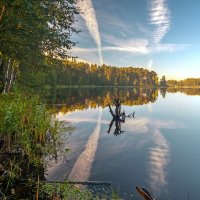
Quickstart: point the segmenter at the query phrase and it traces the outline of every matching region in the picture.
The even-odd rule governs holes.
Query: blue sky
[[[166,79],[183,79],[189,77],[200,77],[200,26],[199,24],[200,14],[199,10],[200,6],[200,1],[198,0],[121,0],[79,0],[78,5],[81,10],[76,27],[83,31],[77,35],[73,35],[73,40],[80,42],[73,50],[73,55],[78,56],[80,59],[99,64],[105,63],[106,64],[120,67],[125,66],[141,67],[156,71],[159,76],[166,75]]]

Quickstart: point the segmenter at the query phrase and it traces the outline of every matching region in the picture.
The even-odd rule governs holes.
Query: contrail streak
[[[68,177],[68,180],[73,181],[87,181],[90,176],[90,174],[95,156],[98,144],[98,141],[100,133],[101,123],[102,110],[101,108],[99,115],[98,121],[96,126],[92,134],[91,134],[85,147],[85,149],[78,158],[75,163]]]
[[[153,64],[153,59],[151,59],[148,64],[148,69],[151,70],[152,70]]]
[[[95,42],[97,45],[99,54],[100,62],[101,66],[103,63],[102,54],[101,45],[101,41],[100,37],[99,28],[96,16],[95,10],[92,3],[92,0],[78,0],[78,2],[77,4],[80,9],[80,14],[85,21],[86,23],[87,29],[88,27],[89,32],[93,38]]]

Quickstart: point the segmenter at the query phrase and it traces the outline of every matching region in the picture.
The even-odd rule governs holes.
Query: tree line
[[[189,86],[193,87],[198,86],[200,87],[200,78],[186,78],[188,79],[180,80],[181,81],[175,80],[168,80],[167,83],[168,86]]]
[[[91,64],[80,62],[65,60],[60,64],[52,71],[48,73],[46,81],[46,85],[52,85],[56,83],[58,85],[81,85],[112,86],[154,86],[158,85],[158,77],[156,72],[152,71],[142,68],[126,67],[122,67],[108,66],[104,64],[101,67],[96,64]]]

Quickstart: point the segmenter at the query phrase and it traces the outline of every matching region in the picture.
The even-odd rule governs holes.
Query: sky
[[[200,16],[199,10],[200,6],[200,0],[78,0],[78,4],[81,12],[77,18],[77,22],[75,25],[81,32],[72,36],[73,41],[79,42],[72,51],[72,55],[77,56],[81,60],[87,61],[91,63],[103,64],[121,67],[141,67],[156,71],[160,77],[165,74],[167,80],[172,79],[184,79],[190,77],[200,77],[200,26],[199,24]]]

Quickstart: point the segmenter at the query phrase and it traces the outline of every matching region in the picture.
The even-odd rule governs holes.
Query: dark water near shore
[[[70,121],[76,129],[71,135],[67,134],[63,143],[66,147],[72,149],[64,158],[61,154],[57,163],[52,163],[49,169],[47,178],[50,180],[75,180],[84,181],[88,180],[97,181],[111,181],[114,189],[118,191],[122,199],[140,199],[135,189],[137,185],[142,186],[153,192],[154,196],[161,200],[187,200],[189,193],[190,200],[195,199],[199,199],[200,181],[200,89],[183,89],[181,90],[173,89],[157,91],[156,89],[134,88],[122,88],[118,89],[114,88],[72,89],[68,88],[52,92],[52,98],[48,99],[50,104],[56,106],[58,118],[62,120]],[[135,118],[126,118],[125,123],[121,123],[121,129],[122,133],[117,135],[113,134],[116,128],[114,123],[109,135],[108,133],[109,125],[112,117],[107,106],[115,97],[123,98],[124,102],[122,108],[127,115],[135,111]]]

